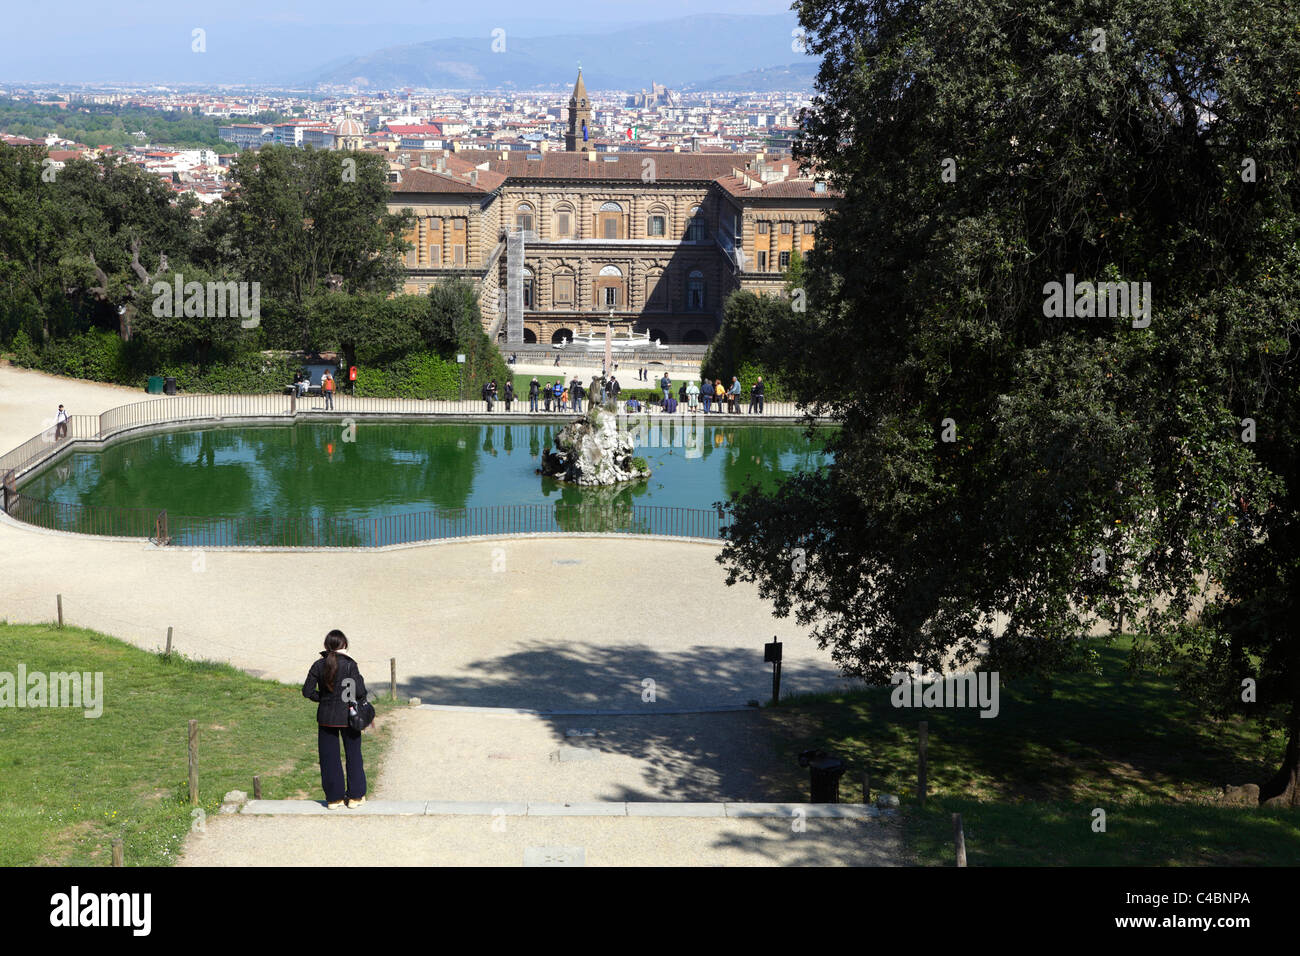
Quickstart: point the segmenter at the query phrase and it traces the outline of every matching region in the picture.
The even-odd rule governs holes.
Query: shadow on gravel
[[[553,760],[597,760],[610,755],[636,759],[641,765],[639,786],[618,786],[600,798],[617,801],[750,802],[807,801],[807,771],[790,765],[791,733],[789,722],[759,708],[712,714],[670,714],[663,711],[680,708],[743,704],[750,699],[769,700],[771,688],[770,665],[763,663],[761,641],[751,652],[703,645],[665,655],[648,648],[607,649],[588,645],[532,645],[512,654],[475,664],[483,669],[482,677],[417,677],[400,685],[401,696],[416,696],[426,703],[520,707],[543,710],[580,709],[634,711],[635,716],[542,716],[554,743]],[[845,680],[830,666],[795,664],[783,671],[782,692],[826,690],[845,686]]]
[[[768,701],[771,695],[771,666],[763,662],[763,643],[771,638],[756,637],[753,648],[741,651],[725,647],[701,645],[664,654],[646,646],[609,648],[571,640],[562,646],[536,641],[513,653],[473,662],[481,677],[418,676],[399,682],[399,697],[419,696],[424,703],[539,709],[645,710],[742,705],[752,699]],[[782,694],[838,690],[851,685],[828,663],[789,661],[782,670]]]

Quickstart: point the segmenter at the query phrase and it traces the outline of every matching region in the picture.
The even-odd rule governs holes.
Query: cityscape
[[[984,870],[944,901],[958,919],[1021,942],[1062,926],[1106,941],[1134,929],[1287,930],[1284,874],[1300,865],[1300,285],[1300,20],[1283,0],[1136,0],[1118,7],[1053,0],[721,0],[458,8],[237,0],[211,10],[143,0],[106,15],[84,0],[55,11],[13,10],[0,44],[0,856],[19,923],[183,941],[193,912],[238,866],[253,890],[240,905],[287,939],[287,909],[320,895],[277,871],[343,863],[350,878],[392,869],[384,915],[402,935],[428,935],[419,870],[557,867],[909,870],[909,880],[870,883],[893,912],[921,919],[947,867]]]

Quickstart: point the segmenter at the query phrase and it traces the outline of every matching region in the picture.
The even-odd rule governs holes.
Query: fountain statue
[[[545,475],[580,485],[609,485],[648,478],[651,472],[643,459],[634,457],[635,446],[626,431],[620,429],[617,413],[594,404],[587,414],[565,426],[556,436],[554,449],[546,448],[541,455],[541,472]]]

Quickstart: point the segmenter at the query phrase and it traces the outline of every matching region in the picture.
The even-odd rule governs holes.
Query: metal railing
[[[10,503],[10,515],[26,523],[51,530],[149,539],[160,545],[195,549],[232,547],[335,548],[369,548],[469,537],[538,534],[613,533],[715,539],[721,538],[724,525],[717,511],[663,506],[605,506],[550,504],[497,505],[370,517],[298,516],[247,516],[225,517],[181,516],[157,509],[86,505],[45,501],[19,494]]]
[[[157,539],[159,512],[155,509],[75,504],[40,500],[21,494],[11,496],[6,511],[13,517],[28,524],[47,529],[97,535]]]
[[[68,419],[66,436],[61,436],[58,427],[53,424],[32,438],[0,457],[0,475],[5,475],[11,471],[18,472],[25,470],[32,463],[38,462],[56,453],[69,441],[99,439],[100,416],[72,415]]]

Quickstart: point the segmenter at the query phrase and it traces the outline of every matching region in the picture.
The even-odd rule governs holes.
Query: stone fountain
[[[626,431],[620,429],[617,414],[597,405],[586,415],[565,426],[556,436],[554,449],[546,448],[541,455],[541,470],[544,475],[583,486],[610,485],[649,478],[651,472],[642,459],[634,459],[635,447]]]

